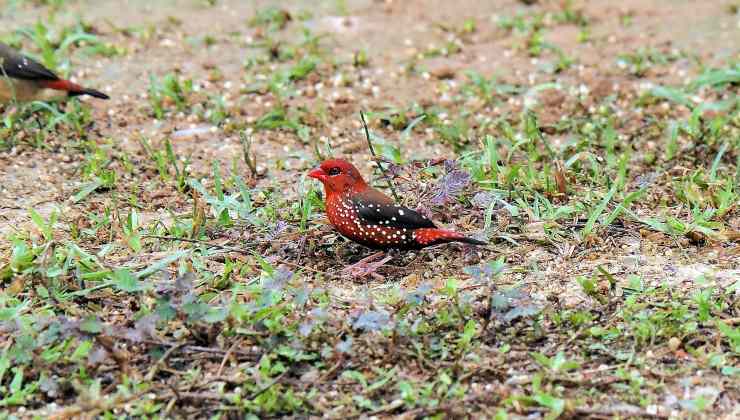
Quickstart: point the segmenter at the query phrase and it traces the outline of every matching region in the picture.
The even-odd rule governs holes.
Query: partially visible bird
[[[38,62],[18,52],[4,43],[0,43],[0,103],[8,103],[12,101],[25,102],[37,100],[46,101],[59,99],[70,96],[87,95],[102,99],[109,99],[109,96],[97,90],[83,87],[68,80],[61,79],[53,72]]]
[[[439,228],[427,217],[409,208],[395,205],[391,198],[368,185],[363,179],[357,168],[347,161],[339,159],[325,160],[318,168],[311,171],[308,176],[317,179],[323,183],[326,195],[325,204],[327,215],[330,222],[342,235],[360,244],[377,249],[419,249],[438,244],[452,242],[461,242],[476,245],[485,245],[485,242],[467,237],[457,232]]]

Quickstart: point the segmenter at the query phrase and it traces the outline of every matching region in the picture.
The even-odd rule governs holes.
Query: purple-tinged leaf
[[[289,225],[288,223],[282,220],[279,220],[275,225],[271,231],[271,232],[267,234],[266,239],[268,241],[272,241],[279,237],[284,231],[288,229]]]
[[[480,209],[487,209],[496,199],[495,195],[489,192],[477,192],[471,200],[471,204]]]
[[[156,333],[156,326],[160,318],[156,313],[152,313],[144,316],[135,322],[135,331],[139,334],[144,338],[149,337],[153,337]]]
[[[88,355],[88,362],[93,365],[97,365],[107,360],[109,355],[107,351],[101,346],[95,346],[92,351]]]
[[[275,291],[284,289],[286,283],[294,276],[294,272],[290,270],[284,266],[280,266],[277,270],[274,271],[270,279],[266,280],[264,285],[265,289]]]
[[[481,280],[483,272],[480,266],[468,266],[463,268],[464,273],[468,274],[470,276],[475,280]]]
[[[338,352],[346,354],[350,353],[353,343],[353,339],[351,336],[347,336],[347,338],[337,343],[336,348]]]
[[[16,322],[10,320],[8,321],[0,321],[0,334],[5,335],[15,331],[17,328]]]
[[[384,311],[365,311],[354,321],[353,326],[355,329],[359,329],[370,332],[379,330],[386,326],[390,323],[390,315]]]
[[[386,167],[385,166],[385,170],[389,177],[393,178],[397,177],[401,175],[403,171],[403,167],[402,165],[398,165],[394,163],[388,163]]]
[[[306,304],[310,296],[311,292],[306,286],[302,286],[302,287],[291,290],[294,296],[294,303],[299,306]]]
[[[45,393],[48,398],[56,399],[60,394],[61,388],[59,382],[56,378],[43,375],[39,382],[39,387],[41,391]]]
[[[324,309],[318,307],[311,310],[308,314],[308,319],[300,324],[299,329],[300,334],[304,336],[308,336],[315,326],[326,320],[328,317],[328,312]]]
[[[432,204],[435,205],[440,206],[454,201],[464,188],[470,184],[471,175],[463,170],[454,170],[443,177],[438,184],[434,195],[431,200]]]
[[[190,292],[193,288],[193,284],[196,278],[195,273],[188,271],[181,276],[177,277],[174,283],[174,290],[182,294]]]
[[[524,317],[528,317],[533,316],[537,314],[541,311],[540,307],[533,304],[527,304],[519,306],[513,308],[509,311],[505,313],[503,317],[505,321],[510,322],[516,319]]]
[[[65,316],[60,316],[58,320],[60,333],[63,338],[66,338],[79,335],[79,331],[80,321],[70,319]]]
[[[661,175],[657,172],[650,172],[650,173],[639,175],[635,178],[635,182],[637,183],[639,188],[646,188],[653,184],[659,177]]]
[[[541,307],[533,302],[531,296],[520,288],[511,288],[495,293],[491,299],[491,309],[506,322],[511,322],[516,319],[536,315],[541,311]]]
[[[421,304],[426,296],[432,289],[432,285],[428,283],[423,283],[417,287],[417,289],[407,293],[405,297],[406,302],[410,304]]]
[[[485,280],[490,281],[502,272],[505,268],[504,260],[500,258],[497,260],[492,260],[479,265],[466,267],[463,269],[465,273],[469,275],[476,280]]]
[[[316,307],[309,312],[309,315],[311,318],[323,321],[327,319],[328,319],[329,314],[328,313],[325,309],[318,307]]]
[[[121,336],[125,339],[137,343],[143,341],[145,337],[142,331],[136,328],[127,328],[122,331]]]
[[[157,295],[164,297],[172,297],[181,296],[186,293],[190,292],[193,288],[193,283],[196,277],[194,273],[188,272],[172,280],[171,276],[167,273],[163,272],[160,279],[156,283],[155,291]]]
[[[483,264],[481,268],[483,272],[489,280],[499,274],[504,270],[505,266],[504,259],[500,258],[501,259],[488,261],[487,263]]]
[[[302,322],[299,326],[299,333],[304,337],[308,337],[316,324],[317,323],[313,320],[309,319],[309,320]]]

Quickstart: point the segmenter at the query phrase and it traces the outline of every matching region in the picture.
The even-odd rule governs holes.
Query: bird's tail
[[[414,231],[416,241],[423,246],[451,242],[460,242],[475,245],[487,245],[487,242],[474,239],[454,231],[444,229],[432,228],[421,228]]]
[[[473,245],[477,245],[481,246],[488,245],[488,242],[479,240],[473,238],[467,237],[462,237],[460,238],[455,241],[460,242],[461,242]]]
[[[67,91],[70,97],[71,96],[87,95],[102,99],[109,99],[109,96],[97,90],[89,88],[86,88],[67,80],[59,79],[45,82],[44,87],[57,90]]]

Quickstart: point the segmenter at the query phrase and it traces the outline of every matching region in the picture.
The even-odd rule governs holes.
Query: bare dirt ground
[[[108,93],[112,100],[57,105],[67,117],[51,128],[55,112],[8,104],[0,134],[0,318],[0,405],[9,415],[143,415],[185,417],[248,412],[261,416],[439,417],[738,418],[738,340],[740,107],[738,103],[740,24],[737,1],[317,1],[132,1],[11,1],[0,13],[0,37],[41,58],[45,50],[38,36],[47,38],[60,70]],[[367,112],[376,147],[387,161],[406,205],[428,211],[439,222],[492,242],[487,248],[446,246],[399,256],[383,267],[360,267],[363,276],[348,276],[344,268],[369,254],[325,226],[319,190],[304,174],[325,156],[343,156],[384,185],[374,168],[359,119],[360,110]],[[92,37],[61,52],[62,40],[81,31]],[[257,170],[251,171],[243,154],[246,139]],[[726,79],[700,83],[714,69]],[[462,185],[452,185],[455,171],[466,174]]]

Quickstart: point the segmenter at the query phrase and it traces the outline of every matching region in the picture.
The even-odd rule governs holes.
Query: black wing
[[[58,80],[58,76],[50,70],[45,67],[40,63],[28,57],[18,53],[6,45],[0,43],[0,77],[8,77],[27,80]]]
[[[353,200],[361,218],[367,223],[398,228],[414,229],[421,228],[434,228],[436,227],[431,220],[414,210],[401,206],[397,206],[393,204],[380,204],[376,202],[365,201],[361,198],[356,198]]]

